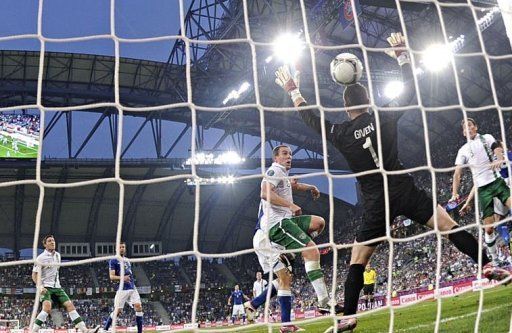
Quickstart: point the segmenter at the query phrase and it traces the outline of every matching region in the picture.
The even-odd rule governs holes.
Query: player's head
[[[478,130],[478,126],[476,122],[473,118],[467,118],[467,122],[463,119],[461,122],[461,126],[463,134],[466,138],[467,134],[469,134],[469,136],[472,140],[476,135]]]
[[[256,276],[257,280],[261,280],[262,278],[262,273],[258,271],[256,274]]]
[[[343,93],[344,105],[346,108],[361,105],[369,104],[369,99],[367,90],[364,86],[359,83],[356,83],[351,85],[346,86]],[[358,116],[368,111],[368,107],[363,107],[359,109],[355,109],[347,110],[347,113],[350,119],[354,119]]]
[[[370,271],[371,269],[371,268],[370,264],[367,264],[366,267],[366,271]]]
[[[276,146],[273,150],[273,160],[284,167],[288,170],[291,168],[292,154],[291,148],[289,146],[285,145],[278,145],[280,146]]]
[[[56,244],[55,239],[53,235],[49,234],[49,235],[44,236],[42,240],[43,247],[48,251],[54,251],[56,247]]]
[[[120,244],[120,254],[121,256],[125,256],[126,254],[126,243],[123,241],[121,241]]]
[[[239,290],[239,286],[237,283],[234,288],[236,292],[237,291]]]

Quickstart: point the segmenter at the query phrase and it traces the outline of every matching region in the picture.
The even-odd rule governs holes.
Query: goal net
[[[350,193],[358,195],[355,177],[379,173],[383,178],[386,230],[369,264],[377,271],[375,297],[362,298],[358,304],[358,331],[368,332],[425,331],[450,331],[462,327],[461,331],[510,331],[512,319],[509,290],[488,289],[501,286],[482,277],[482,255],[476,264],[460,253],[446,240],[451,232],[440,232],[436,217],[432,231],[403,216],[393,219],[387,178],[400,174],[412,173],[417,186],[432,195],[434,212],[441,205],[468,231],[477,238],[480,254],[487,249],[478,195],[470,209],[461,213],[474,182],[470,170],[474,165],[464,165],[459,199],[451,200],[454,164],[458,149],[466,142],[460,127],[461,120],[476,118],[482,134],[491,134],[502,143],[505,153],[510,149],[512,59],[509,38],[512,34],[511,1],[503,0],[460,1],[282,0],[203,1],[209,5],[217,2],[230,29],[195,35],[190,31],[186,9],[189,2],[179,0],[180,34],[145,38],[125,38],[116,33],[117,11],[120,1],[110,0],[110,34],[65,38],[49,38],[43,33],[44,0],[39,0],[36,34],[29,36],[40,41],[36,102],[28,105],[0,106],[0,112],[21,109],[39,109],[41,117],[35,178],[1,183],[2,188],[32,185],[39,189],[31,260],[0,262],[0,268],[35,264],[40,241],[46,190],[73,189],[106,183],[118,186],[118,208],[116,234],[116,253],[102,258],[90,258],[64,263],[66,267],[98,263],[102,260],[117,258],[122,261],[120,246],[127,222],[126,216],[131,208],[126,199],[129,186],[151,185],[169,182],[187,182],[182,191],[191,191],[194,201],[184,203],[193,213],[193,230],[183,237],[193,245],[184,251],[134,259],[132,263],[147,263],[189,256],[195,258],[190,299],[176,298],[176,308],[164,309],[171,314],[190,305],[187,321],[176,330],[195,330],[225,320],[206,316],[201,302],[210,300],[217,290],[204,287],[203,275],[207,269],[216,270],[205,261],[243,257],[255,265],[242,269],[259,270],[251,241],[231,252],[203,251],[203,243],[222,240],[220,251],[230,238],[215,231],[200,236],[200,226],[218,199],[213,196],[205,202],[200,199],[209,186],[238,186],[240,182],[253,181],[250,202],[259,201],[261,179],[275,179],[265,171],[270,165],[272,148],[281,143],[290,145],[304,163],[299,172],[287,178],[317,184],[323,194],[317,203],[310,204],[301,196],[303,212],[324,217],[326,228],[315,242],[322,255],[321,263],[331,298],[342,303],[345,297],[344,283],[355,236],[367,212],[362,201],[350,207],[341,199]],[[332,83],[328,64],[338,53],[354,53],[364,64],[362,83],[369,91],[369,108],[375,116],[377,129],[382,126],[380,114],[404,112],[397,126],[400,156],[404,162],[405,170],[386,171],[381,163],[377,169],[356,174],[349,172],[349,165],[330,140],[333,129],[321,121],[321,135],[310,129],[302,121],[286,96],[274,82],[274,72],[285,62],[301,73],[300,90],[309,104],[300,110],[314,109],[321,118],[335,124],[348,121],[343,104],[343,88]],[[71,183],[49,182],[42,177],[45,124],[49,123],[49,114],[58,111],[77,112],[84,109],[112,108],[116,110],[119,124],[111,129],[117,145],[113,176]],[[84,105],[53,106],[44,104],[44,79],[48,44],[87,41],[108,38],[114,46],[113,100]],[[181,165],[185,173],[157,178],[151,174],[144,180],[123,179],[121,168],[124,128],[127,113],[180,112],[184,109],[190,131],[190,158]],[[182,63],[173,65],[184,67],[185,77],[174,86],[181,100],[175,103],[124,105],[122,97],[128,94],[120,68],[122,44],[147,43],[172,40],[182,51]],[[204,134],[199,128],[207,123],[223,128],[228,133],[246,130],[242,125],[248,118],[259,127],[247,130],[258,140],[258,169],[216,179],[204,176],[204,159],[216,161],[214,157],[204,155],[198,146]],[[295,262],[292,289],[295,299],[292,321],[312,332],[322,332],[338,323],[341,317],[320,315],[315,306],[316,296],[306,277],[302,261]],[[414,72],[412,82],[401,82],[400,67],[385,52],[394,52],[385,39],[393,32],[403,32]],[[278,305],[270,300],[270,291],[257,327],[229,327],[227,331],[273,330],[280,326]],[[495,256],[509,270],[510,251],[507,237],[498,236]],[[394,104],[405,84],[413,87],[415,98],[405,106]],[[195,94],[207,94],[219,85],[238,87],[226,96],[201,96],[199,103]],[[492,224],[497,229],[506,228],[511,220],[506,212]],[[374,158],[384,161],[381,131],[377,130],[377,149]],[[188,274],[185,268],[161,288],[172,288],[180,293],[184,284],[174,286],[172,279]],[[33,325],[40,309],[38,288],[29,325]],[[253,215],[255,225],[259,212],[230,207],[240,216]],[[19,320],[0,320],[0,328],[19,328]],[[238,221],[233,216],[226,234],[234,233]],[[15,35],[0,38],[5,41],[29,37]],[[229,75],[240,66],[238,81]],[[213,81],[208,71],[224,74]],[[489,316],[490,312],[499,313],[499,322]],[[118,319],[115,315],[112,330],[117,331]],[[367,134],[362,128],[356,138]],[[284,39],[279,39],[281,32],[288,32]],[[507,156],[505,169],[511,171]],[[126,272],[121,264],[121,279]],[[300,257],[298,249],[283,252],[294,252]],[[239,45],[230,50],[226,45]],[[453,297],[462,294],[465,300]]]

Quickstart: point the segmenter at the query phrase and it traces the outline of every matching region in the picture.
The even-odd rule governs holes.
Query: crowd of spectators
[[[0,129],[7,129],[8,124],[17,126],[26,129],[28,134],[39,135],[40,121],[38,115],[20,114],[0,114]]]

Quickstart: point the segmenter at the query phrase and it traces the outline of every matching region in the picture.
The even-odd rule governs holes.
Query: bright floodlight
[[[305,47],[303,42],[297,34],[286,33],[281,35],[274,41],[273,45],[274,56],[283,62],[289,64],[294,64],[299,58],[301,54]]]
[[[229,101],[234,100],[240,98],[241,95],[249,89],[250,85],[248,82],[243,82],[238,90],[232,90],[228,95],[223,101],[223,105],[226,105]]]
[[[399,81],[392,81],[388,83],[387,83],[384,89],[384,93],[387,98],[392,99],[396,98],[397,97],[402,93],[404,87],[403,82]]]
[[[424,66],[428,71],[437,72],[447,67],[449,63],[452,56],[451,48],[448,46],[440,44],[436,44],[431,46],[425,50],[422,59]]]
[[[212,153],[199,152],[195,154],[194,159],[190,158],[186,160],[185,165],[191,165],[193,161],[195,165],[231,165],[240,164],[245,162],[245,158],[243,158],[233,151],[228,151],[217,155],[215,155]]]

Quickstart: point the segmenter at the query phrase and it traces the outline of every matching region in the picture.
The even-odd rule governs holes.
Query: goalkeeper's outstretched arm
[[[299,82],[300,72],[296,70],[294,78],[290,73],[289,67],[286,65],[279,67],[275,74],[276,78],[275,82],[283,88],[289,95],[295,107],[302,107],[308,105],[301,93],[299,89]],[[313,110],[301,110],[299,113],[301,117],[307,125],[316,131],[321,134],[321,118],[315,114]],[[326,120],[324,122],[327,133],[328,139],[332,126],[330,122]]]
[[[408,106],[416,96],[416,91],[414,83],[413,72],[409,54],[405,48],[406,45],[404,36],[400,33],[391,33],[387,40],[391,47],[398,48],[400,49],[396,50],[385,51],[389,56],[396,59],[401,69],[402,80],[404,88],[402,92],[393,102],[398,106]]]

